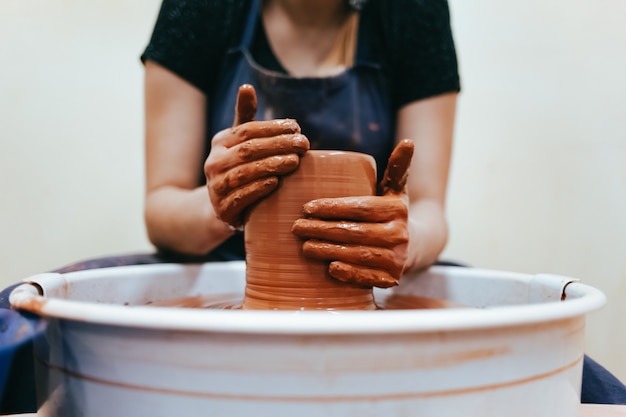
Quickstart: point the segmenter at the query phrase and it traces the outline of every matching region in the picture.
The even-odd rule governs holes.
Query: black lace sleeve
[[[394,107],[398,108],[413,101],[449,92],[458,92],[460,88],[457,57],[450,22],[450,16],[447,0],[396,0],[390,1],[380,0],[383,35],[382,41],[387,53]]]
[[[204,92],[208,94],[215,77],[224,53],[232,41],[234,34],[240,30],[239,17],[242,2],[230,0],[163,0],[159,14],[149,43],[141,56],[142,63],[148,60],[153,61],[165,67]]]

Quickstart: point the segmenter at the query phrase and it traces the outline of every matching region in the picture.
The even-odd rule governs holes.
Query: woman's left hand
[[[408,199],[406,183],[414,148],[413,142],[406,139],[399,142],[389,158],[388,165],[380,185],[381,195],[338,198],[328,198],[313,200],[304,205],[305,218],[296,220],[292,228],[293,233],[306,240],[303,245],[303,252],[305,256],[315,259],[329,261],[329,274],[335,279],[364,286],[385,288],[397,285],[408,257]]]

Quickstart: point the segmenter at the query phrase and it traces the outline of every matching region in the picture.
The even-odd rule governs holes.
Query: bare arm
[[[149,239],[157,247],[188,254],[205,254],[229,237],[234,231],[216,217],[205,185],[198,188],[198,177],[202,171],[205,141],[205,117],[206,99],[204,94],[193,86],[158,64],[148,61],[145,67],[145,139],[146,173],[145,221]]]
[[[445,203],[451,154],[457,93],[442,95],[411,103],[400,109],[397,120],[397,139],[409,138],[413,140],[415,149],[408,177],[409,213],[409,237],[408,258],[404,270],[419,269],[429,266],[437,259],[447,243],[448,235],[447,221],[445,215]]]

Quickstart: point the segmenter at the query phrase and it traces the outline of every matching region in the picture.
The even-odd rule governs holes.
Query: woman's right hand
[[[297,122],[290,119],[281,119],[265,121],[254,121],[257,104],[255,89],[247,83],[239,88],[235,113],[234,127],[219,131],[212,139],[211,150],[204,167],[211,202],[217,217],[232,227],[239,229],[244,226],[247,209],[272,192],[277,188],[280,176],[292,173],[298,167],[300,158],[310,147],[308,139],[303,135]]]

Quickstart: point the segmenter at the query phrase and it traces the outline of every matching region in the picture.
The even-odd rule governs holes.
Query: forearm
[[[438,259],[447,242],[448,236],[448,228],[445,216],[444,209],[440,203],[435,200],[429,199],[421,199],[411,204],[409,210],[409,223],[408,221],[409,235],[408,259],[405,265],[405,271],[414,270],[419,270],[430,266]]]
[[[156,247],[192,255],[201,255],[209,252],[220,244],[234,233],[230,227],[216,217],[205,186],[190,190],[169,186],[163,186],[149,192],[146,197],[144,214],[147,232],[150,240]]]
[[[398,139],[409,138],[415,142],[415,152],[409,173],[408,186],[408,194],[410,198],[409,215],[409,235],[408,260],[404,270],[416,270],[426,268],[436,261],[446,245],[448,237],[448,228],[445,216],[445,201],[452,146],[453,132],[457,95],[456,93],[449,93],[414,102],[403,107],[398,113],[398,126],[397,131]]]

